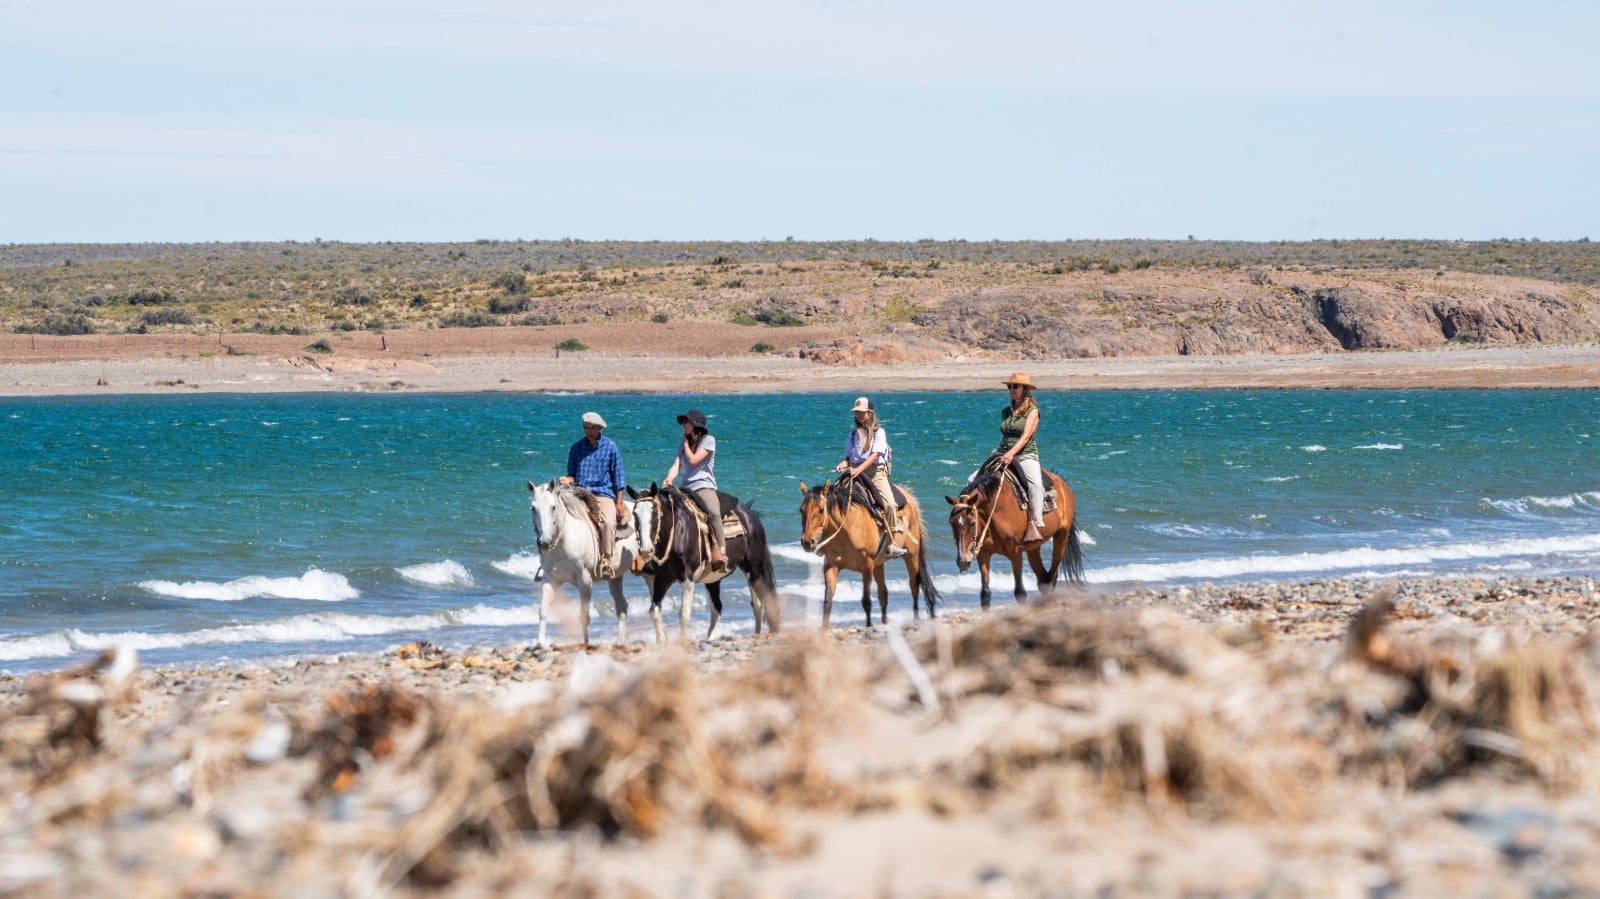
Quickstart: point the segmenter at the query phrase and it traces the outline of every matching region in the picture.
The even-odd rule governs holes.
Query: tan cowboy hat
[[[1037,387],[1025,372],[1014,372],[1009,379],[1002,383],[1007,386],[1019,385],[1031,388]]]
[[[863,396],[856,399],[851,411],[856,412],[872,411],[872,406],[868,397]]]

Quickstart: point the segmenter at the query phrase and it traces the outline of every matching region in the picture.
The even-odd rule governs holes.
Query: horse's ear
[[[805,482],[803,481],[798,481],[799,490],[803,496],[808,494],[809,490]]]
[[[631,485],[625,486],[625,489],[627,494],[630,499],[637,501],[639,494]]]
[[[959,500],[957,497],[953,497],[949,495],[945,495],[944,499],[945,498],[949,504],[953,506],[959,504]]]
[[[657,482],[653,480],[650,487],[650,493],[654,494],[659,492],[658,486]]]
[[[526,482],[526,486],[529,491],[532,492],[536,489],[534,484],[531,480]]]

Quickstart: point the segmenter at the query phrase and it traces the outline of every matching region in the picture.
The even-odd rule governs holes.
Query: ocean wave
[[[503,560],[492,562],[492,567],[504,573],[531,581],[536,579],[541,569],[539,554],[534,553],[522,552]]]
[[[140,631],[94,633],[74,628],[21,638],[0,640],[0,661],[15,661],[62,656],[120,646],[143,651],[205,646],[265,643],[340,642],[359,637],[372,637],[401,632],[436,630],[453,624],[452,615],[445,613],[391,617],[371,615],[361,616],[338,613],[318,613],[271,621],[202,629],[179,633],[155,633]]]
[[[1300,447],[1304,452],[1318,453],[1327,451],[1327,447],[1322,445],[1315,444],[1311,444]]]
[[[1383,548],[1364,547],[1326,552],[1190,559],[1180,562],[1132,564],[1088,571],[1089,581],[1096,583],[1155,582],[1194,578],[1234,578],[1348,572],[1352,570],[1401,566],[1428,566],[1443,562],[1467,562],[1479,560],[1503,566],[1520,557],[1590,553],[1600,551],[1600,534],[1574,536]]]
[[[201,581],[178,582],[161,580],[141,581],[137,586],[153,594],[176,598],[232,602],[262,597],[331,602],[355,599],[361,595],[342,574],[327,572],[312,567],[301,578],[252,576],[224,583]]]
[[[1355,449],[1362,450],[1404,450],[1404,444],[1375,443],[1355,446]]]
[[[1483,503],[1502,512],[1520,516],[1530,516],[1545,512],[1556,511],[1560,512],[1571,511],[1587,512],[1600,510],[1600,490],[1552,497],[1534,496],[1527,496],[1509,500],[1501,500],[1485,498]]]
[[[397,573],[407,580],[427,586],[440,587],[459,587],[472,586],[474,581],[469,571],[460,563],[447,559],[439,562],[419,564],[395,569]]]

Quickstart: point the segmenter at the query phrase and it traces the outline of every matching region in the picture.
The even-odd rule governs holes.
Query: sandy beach
[[[1600,607],[1590,578],[1217,585],[1136,591],[1064,590],[1045,602],[869,630],[841,625],[824,634],[792,608],[783,634],[690,644],[534,648],[529,641],[452,653],[424,644],[261,668],[147,669],[123,653],[30,679],[0,678],[0,786],[9,810],[0,829],[0,895],[490,896],[514,893],[629,896],[1588,895],[1600,893],[1600,655],[1593,633]],[[1600,347],[1504,347],[1308,356],[1114,358],[1055,362],[977,358],[834,367],[776,355],[651,355],[596,341],[586,353],[523,352],[478,333],[472,348],[406,346],[404,335],[361,335],[325,356],[267,344],[228,353],[168,339],[95,347],[85,342],[0,346],[0,394],[18,396],[237,391],[728,391],[974,389],[1023,368],[1047,389],[1458,387],[1594,388],[1600,385]]]
[[[1258,388],[1600,388],[1600,345],[1449,346],[1433,349],[1284,355],[1144,356],[1063,360],[1030,360],[973,353],[954,357],[908,358],[892,362],[829,365],[782,355],[727,351],[749,340],[747,330],[729,325],[697,327],[618,324],[551,329],[539,339],[572,336],[591,348],[578,353],[531,349],[527,329],[494,328],[345,335],[330,339],[331,353],[306,351],[311,338],[249,335],[151,335],[68,337],[0,336],[0,395],[99,395],[116,393],[374,391],[458,392],[463,391],[754,392],[804,391],[969,390],[988,386],[1023,368],[1046,390]]]

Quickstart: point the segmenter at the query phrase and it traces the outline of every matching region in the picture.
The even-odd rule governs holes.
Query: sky
[[[582,3],[485,0],[0,0],[0,243],[333,240],[357,242],[553,239],[628,240],[1208,239],[1213,240],[1600,238],[1600,3],[1595,0],[1050,0],[1046,2],[911,0],[586,0]]]

